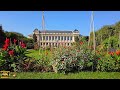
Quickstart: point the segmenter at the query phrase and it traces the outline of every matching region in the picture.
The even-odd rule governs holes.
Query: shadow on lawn
[[[29,54],[33,52],[27,50],[25,53],[25,54]]]

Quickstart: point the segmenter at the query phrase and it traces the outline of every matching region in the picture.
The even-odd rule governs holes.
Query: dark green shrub
[[[32,43],[27,43],[27,49],[34,49],[34,44]]]

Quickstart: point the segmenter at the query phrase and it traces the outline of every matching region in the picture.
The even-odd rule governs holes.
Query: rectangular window
[[[52,40],[54,40],[54,36],[52,36]]]
[[[57,36],[55,36],[55,40],[57,40]]]
[[[45,40],[45,36],[43,36],[43,40]]]
[[[48,40],[48,36],[46,36],[46,40]]]
[[[51,36],[49,36],[49,40],[51,40]]]
[[[72,40],[72,35],[70,38],[71,42]]]
[[[61,40],[63,40],[63,36],[61,36]]]
[[[67,36],[67,40],[69,40],[69,36]]]
[[[64,40],[66,40],[66,36],[65,35]]]
[[[58,40],[60,40],[60,36],[58,36]]]

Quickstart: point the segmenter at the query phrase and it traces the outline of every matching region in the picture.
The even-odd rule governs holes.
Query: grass
[[[37,60],[39,57],[39,51],[37,50],[27,50],[26,55],[30,57],[35,57]]]
[[[45,52],[46,51],[40,50],[40,56],[39,54],[39,50],[35,50],[31,49],[33,50],[27,50],[26,55],[30,57],[35,57],[33,58],[38,59],[42,57],[43,55],[44,57],[46,52],[48,53],[47,56],[48,57],[52,57],[51,51],[45,50],[47,51]]]
[[[48,73],[33,72],[23,72],[19,73],[16,73],[16,77],[13,77],[11,74],[10,79],[120,79],[120,73],[118,72],[84,72],[74,73],[70,73],[66,75],[65,75],[62,73],[46,72]]]

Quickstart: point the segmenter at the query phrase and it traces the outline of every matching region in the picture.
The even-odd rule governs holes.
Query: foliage
[[[34,44],[34,50],[38,50],[39,48],[38,43],[36,41]]]
[[[37,37],[35,33],[34,32],[33,37],[34,42],[37,42]]]
[[[104,42],[104,40],[111,38],[114,38],[112,37],[116,38],[116,41],[118,39],[120,30],[120,22],[118,22],[113,25],[108,25],[104,26],[100,29],[95,32],[96,39],[97,43],[97,45],[99,45]],[[92,38],[92,37],[91,36],[91,38]]]
[[[109,38],[108,38],[103,41],[101,45],[103,46],[103,50],[106,51],[111,48],[118,49],[118,43],[119,45],[118,38],[114,36],[113,36]]]
[[[75,36],[75,42],[79,42],[79,40],[80,40],[78,36]]]
[[[28,41],[27,45],[27,49],[33,49],[34,47],[33,43],[29,43]]]
[[[5,39],[5,34],[3,29],[1,25],[0,28],[0,48],[1,48]]]
[[[102,56],[98,62],[98,66],[97,67],[99,71],[110,71],[108,72],[115,71],[120,71],[120,50],[115,51],[117,52],[110,52],[103,57]]]
[[[47,50],[43,50],[42,47],[39,51],[37,50],[28,50],[26,54],[27,57],[28,55],[31,59],[34,58],[36,59],[34,61],[36,62],[35,66],[34,71],[39,72],[46,72],[53,71],[52,68],[51,64],[50,63],[52,59],[52,55],[51,51]],[[39,52],[40,52],[40,53],[39,54]]]
[[[26,45],[22,42],[20,42],[20,45],[16,45],[17,40],[14,40],[14,44],[12,44],[10,43],[10,39],[8,38],[6,38],[5,43],[3,46],[3,47],[0,52],[0,70],[7,70],[12,71],[13,69],[12,65],[13,63],[17,63],[22,59],[25,57],[25,53],[24,53],[26,50]]]
[[[93,53],[89,50],[88,49],[84,50],[80,50],[76,49],[73,47],[74,48],[68,47],[64,47],[66,48],[61,48],[57,50],[54,50],[56,51],[52,54],[54,54],[53,61],[52,65],[55,72],[65,72],[63,73],[72,72],[86,70],[92,71],[96,69],[97,68],[95,68],[97,64],[96,59],[97,57],[93,54],[95,53]]]

